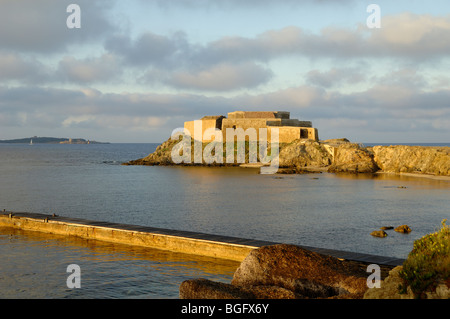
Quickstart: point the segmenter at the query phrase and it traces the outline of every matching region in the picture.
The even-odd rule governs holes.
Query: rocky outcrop
[[[243,261],[236,271],[230,284],[216,283],[203,279],[196,279],[183,282],[180,286],[180,298],[190,298],[194,299],[209,298],[218,298],[297,299],[320,298],[347,299],[352,298],[362,298],[367,288],[367,275],[366,268],[355,262],[342,260],[310,251],[295,245],[280,244],[278,245],[266,246],[253,250]]]
[[[395,146],[374,146],[372,149],[374,160],[381,170],[385,172],[402,173],[417,173],[450,176],[450,147],[434,147],[412,146],[397,145]]]
[[[407,292],[400,294],[399,287],[403,282],[400,276],[400,271],[402,270],[402,266],[397,266],[389,272],[389,276],[384,280],[380,282],[380,287],[376,287],[368,289],[365,293],[363,297],[365,299],[414,299],[414,295],[409,288]]]
[[[397,266],[389,272],[389,274],[380,284],[380,288],[371,288],[366,291],[363,297],[365,299],[417,299],[417,298],[409,286],[403,292],[398,288],[405,284],[400,274],[403,269],[403,266]],[[428,291],[424,293],[424,299],[450,299],[450,282],[440,281],[433,290]]]
[[[156,148],[155,152],[151,153],[147,157],[131,161],[123,164],[127,165],[173,165],[172,157],[171,153],[173,147],[179,142],[176,140],[169,139],[164,142]]]
[[[307,171],[326,171],[334,173],[344,172],[349,173],[374,173],[379,171],[397,173],[417,173],[446,176],[450,176],[450,147],[393,146],[384,146],[366,147],[362,145],[350,142],[346,139],[332,139],[323,141],[303,140],[297,140],[291,143],[280,145],[279,154],[279,166],[283,173],[301,173]],[[144,158],[131,161],[124,165],[176,165],[172,160],[172,149],[180,141],[169,139],[163,143],[151,154]],[[227,163],[225,152],[226,148],[224,145],[223,164],[215,162],[210,164],[202,163],[194,163],[196,149],[192,142],[191,147],[191,155],[192,163],[183,163],[183,165],[235,166],[244,163]],[[247,164],[249,156],[247,147],[245,156]],[[204,142],[203,150],[209,144]]]
[[[346,143],[338,146],[334,148],[334,157],[332,165],[328,169],[329,172],[340,172],[363,173],[373,173],[379,170],[378,166],[374,160],[372,155],[367,148],[354,143]]]
[[[333,160],[332,154],[324,144],[311,140],[297,140],[280,148],[279,159],[279,166],[283,168],[292,168],[300,171],[306,167],[312,167],[317,168],[330,166]]]

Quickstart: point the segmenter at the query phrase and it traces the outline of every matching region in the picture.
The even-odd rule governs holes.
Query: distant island
[[[87,140],[80,138],[66,138],[44,137],[39,137],[35,136],[33,137],[24,138],[18,139],[4,140],[0,140],[0,143],[17,144],[110,144],[108,143],[100,142]]]

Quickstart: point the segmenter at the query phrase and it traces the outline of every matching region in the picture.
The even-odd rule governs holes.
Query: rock
[[[450,176],[450,147],[435,147],[413,146],[397,145],[395,146],[375,146],[371,149],[374,155],[374,160],[380,169],[386,172],[403,173],[417,173]]]
[[[387,237],[387,233],[383,230],[376,230],[378,231],[373,231],[371,234],[372,236],[377,237]]]
[[[392,226],[384,226],[379,228],[382,230],[390,230],[395,228]]]
[[[400,226],[399,226],[394,229],[396,232],[405,233],[410,233],[412,231],[410,227],[406,225],[402,225]]]
[[[295,299],[299,297],[293,292],[285,288],[274,286],[255,286],[241,287],[219,282],[215,282],[205,279],[194,279],[192,280],[187,280],[182,282],[179,289],[180,299]]]
[[[366,281],[367,275],[366,271],[353,262],[340,260],[336,258],[316,253],[294,245],[279,244],[281,245],[264,246],[254,250],[246,257],[234,274],[232,285],[241,287],[258,286],[275,286],[287,289],[298,295],[308,298],[325,298],[350,294],[362,296],[367,288]]]
[[[258,299],[297,299],[302,297],[296,294],[292,291],[281,287],[275,286],[251,286],[244,289],[247,291],[251,291],[251,292],[257,300]]]
[[[230,284],[215,282],[205,279],[194,279],[192,280],[187,280],[182,282],[179,289],[180,298],[183,299],[254,299],[254,294],[246,292],[238,287],[233,286]]]
[[[450,299],[450,283],[448,279],[447,282],[441,281],[439,282],[434,290],[435,291],[426,292],[426,298],[429,299]]]
[[[329,139],[322,141],[322,143],[330,145],[337,146],[343,144],[350,143],[350,141],[346,138],[338,138],[334,139]]]
[[[407,293],[400,294],[399,286],[403,285],[403,281],[399,274],[403,267],[401,266],[397,266],[389,272],[388,277],[383,280],[380,284],[380,288],[371,288],[366,291],[363,298],[366,299],[414,299],[414,295],[409,287],[406,292]]]
[[[294,168],[298,171],[302,171],[303,168],[308,167],[328,167],[332,162],[332,155],[324,145],[318,142],[310,140],[297,140],[287,145],[285,145],[280,149],[279,158],[279,166],[282,168]]]
[[[363,297],[365,299],[417,299],[410,287],[407,287],[406,291],[401,293],[399,287],[405,284],[399,273],[403,270],[403,266],[397,266],[389,272],[389,274],[380,284],[381,288],[371,288],[366,291]],[[433,291],[429,291],[425,293],[426,299],[450,299],[450,292],[449,285],[442,281],[437,284],[437,287]]]
[[[300,139],[288,144],[281,144],[279,152],[279,167],[289,169],[296,173],[302,172],[306,168],[328,169],[328,172],[373,173],[381,169],[385,172],[404,173],[417,173],[450,176],[450,147],[431,147],[398,145],[394,146],[381,146],[367,147],[351,142],[345,139],[332,139],[323,141],[305,140]],[[124,163],[124,165],[174,165],[171,154],[173,147],[180,142],[170,138],[158,146],[155,152],[143,158]],[[240,165],[244,163],[234,163],[228,164],[225,159],[223,164],[198,164],[212,166],[227,166]],[[192,146],[191,158],[193,159],[195,150]],[[248,150],[246,150],[246,158],[248,163]],[[184,163],[181,165],[194,165],[188,163]],[[203,147],[208,144],[204,142]]]
[[[370,173],[378,171],[379,169],[375,162],[371,153],[367,149],[363,147],[358,144],[352,143],[344,143],[335,148],[334,153],[334,161],[327,171],[332,172]]]

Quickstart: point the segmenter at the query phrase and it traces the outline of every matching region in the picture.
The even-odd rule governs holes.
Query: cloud
[[[414,61],[427,61],[433,57],[446,57],[450,52],[450,16],[442,17],[405,13],[401,14],[383,17],[383,27],[379,29],[369,29],[364,24],[354,29],[330,27],[323,28],[319,33],[313,33],[295,26],[289,26],[281,29],[266,31],[253,38],[237,37],[225,37],[209,43],[200,49],[194,57],[199,60],[212,62],[223,61],[233,62],[250,60],[259,61],[267,61],[286,56],[301,56],[313,59],[320,58],[348,59],[355,58],[404,58]]]
[[[437,56],[440,57],[450,54],[450,15],[442,16],[433,16],[428,14],[420,15],[406,12],[396,15],[387,16],[382,18],[382,28],[372,32],[371,36],[367,41],[368,47],[373,48],[373,51],[394,56],[404,56],[422,60]]]
[[[360,69],[352,68],[331,68],[330,70],[323,72],[316,70],[311,70],[306,74],[306,78],[309,83],[327,88],[330,88],[334,86],[338,86],[341,84],[356,84],[365,81],[366,76]]]
[[[41,81],[47,79],[49,75],[49,73],[43,65],[39,61],[30,58],[26,58],[21,55],[10,52],[0,52],[0,80],[7,82],[14,81],[19,81],[22,83],[31,83],[35,81]]]
[[[79,29],[67,29],[66,20],[70,13],[66,12],[66,7],[74,1],[66,0],[41,0],[37,1],[33,0],[2,0],[0,3],[0,42],[3,49],[19,50],[23,52],[52,53],[66,50],[69,45],[77,45],[91,42],[98,39],[107,33],[115,29],[114,24],[108,20],[106,13],[111,5],[111,1],[105,0],[98,0],[94,1],[84,0],[77,0],[77,4],[81,7],[82,27]]]
[[[118,77],[122,74],[122,69],[118,60],[113,54],[105,54],[98,58],[89,58],[82,60],[77,59],[71,56],[64,57],[59,63],[57,72],[62,80],[77,83],[107,82],[108,82]]]
[[[450,120],[450,110],[447,105],[450,98],[450,89],[426,92],[413,87],[385,86],[377,84],[365,91],[349,93],[330,92],[322,88],[305,85],[259,94],[241,94],[231,97],[179,93],[167,94],[145,93],[103,93],[95,89],[72,90],[33,88],[10,88],[0,87],[0,123],[11,129],[18,128],[63,129],[76,129],[78,133],[87,130],[93,131],[116,130],[124,133],[139,132],[152,134],[142,140],[150,141],[151,136],[158,141],[166,139],[174,129],[183,126],[184,121],[198,119],[205,115],[225,115],[229,112],[237,110],[286,110],[291,112],[293,118],[311,120],[323,136],[336,137],[336,134],[348,134],[344,137],[358,140],[376,132],[399,132],[401,138],[405,141],[410,138],[409,134],[425,135],[441,138],[450,134],[449,127],[444,125]]]
[[[181,32],[177,32],[170,36],[164,36],[155,34],[151,32],[145,32],[136,39],[134,40],[126,35],[116,35],[112,36],[105,41],[105,49],[112,53],[122,56],[127,64],[135,66],[147,65],[169,66],[173,63],[177,56],[177,53],[180,52],[180,57],[186,57],[189,48],[186,45],[185,35]]]
[[[201,90],[214,91],[229,91],[242,88],[251,88],[256,87],[269,81],[273,75],[272,71],[254,63],[244,63],[238,64],[223,63],[204,69],[198,70],[178,71],[174,72],[166,82],[168,84],[173,87],[180,88]]]

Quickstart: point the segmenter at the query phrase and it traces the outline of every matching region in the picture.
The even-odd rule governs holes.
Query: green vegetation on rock
[[[419,239],[414,242],[413,250],[409,253],[408,257],[405,261],[400,276],[403,280],[403,284],[400,288],[402,292],[406,292],[407,287],[410,287],[416,298],[424,298],[426,293],[435,289],[438,284],[443,283],[448,285],[450,278],[450,229],[445,220],[443,220],[441,229],[434,233],[429,234]]]

